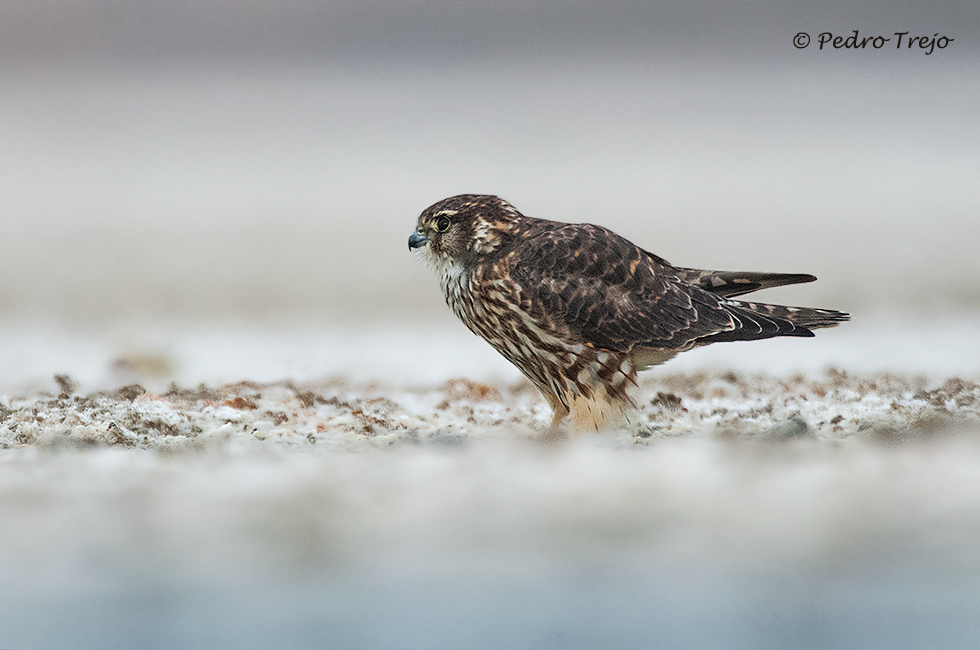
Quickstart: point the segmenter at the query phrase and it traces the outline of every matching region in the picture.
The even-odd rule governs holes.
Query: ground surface
[[[3,448],[80,449],[98,446],[181,451],[214,448],[230,443],[359,451],[396,445],[467,445],[502,439],[535,439],[549,420],[550,411],[528,381],[494,386],[457,378],[427,390],[374,385],[352,385],[341,381],[297,386],[291,382],[263,384],[248,382],[212,387],[182,388],[173,383],[165,392],[153,393],[138,384],[79,396],[69,376],[56,376],[60,394],[9,395],[0,409],[0,444]],[[980,431],[980,384],[957,376],[940,382],[922,377],[883,374],[858,377],[833,368],[817,377],[744,375],[732,371],[677,374],[642,381],[633,422],[627,429],[594,435],[603,446],[648,445],[679,437],[741,441],[809,441],[831,446],[857,440],[890,446],[947,437],[959,432]]]
[[[542,399],[523,381],[479,382],[458,378],[427,386],[348,381],[251,383],[80,391],[67,376],[51,382],[52,391],[12,391],[0,400],[0,561],[3,644],[10,647],[525,647],[752,647],[972,647],[979,638],[980,574],[980,385],[976,376],[944,377],[829,372],[801,375],[698,371],[664,374],[641,381],[637,421],[630,429],[585,436],[551,447],[532,440],[551,419]]]

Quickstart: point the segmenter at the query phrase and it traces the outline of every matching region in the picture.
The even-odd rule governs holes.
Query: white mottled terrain
[[[501,647],[968,648],[980,637],[973,614],[980,605],[980,471],[980,370],[962,354],[974,332],[967,319],[904,338],[898,330],[852,323],[811,340],[715,346],[642,376],[635,426],[549,446],[532,440],[550,421],[546,405],[531,387],[455,323],[414,329],[330,330],[319,338],[288,332],[182,330],[167,353],[88,334],[73,361],[68,340],[56,327],[19,336],[62,353],[64,371],[97,369],[55,382],[43,361],[21,365],[0,399],[0,606],[3,639],[13,647]],[[850,355],[859,371],[818,369],[822,357],[834,363]],[[349,345],[360,349],[358,371],[344,373]],[[0,351],[14,359],[15,328],[9,327]],[[898,357],[875,355],[878,331]],[[914,357],[927,344],[937,373]],[[317,378],[304,371],[304,362],[327,369]],[[732,369],[710,370],[713,352]]]

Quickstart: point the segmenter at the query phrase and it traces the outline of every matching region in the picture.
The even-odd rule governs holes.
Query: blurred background
[[[975,2],[864,2],[859,6],[741,1],[733,3],[561,2],[227,1],[136,3],[112,0],[13,0],[0,5],[0,283],[0,360],[25,381],[57,370],[35,360],[48,349],[75,375],[92,374],[84,351],[101,345],[110,356],[144,348],[172,358],[179,378],[233,378],[238,371],[269,379],[345,370],[331,361],[338,348],[307,354],[270,348],[267,356],[311,358],[310,365],[229,366],[230,354],[194,365],[180,345],[207,328],[224,342],[231,331],[253,332],[246,346],[254,349],[305,327],[307,342],[369,330],[377,341],[439,330],[438,341],[455,344],[506,375],[507,366],[470,340],[445,308],[434,277],[405,249],[417,213],[438,199],[461,192],[497,193],[533,217],[601,223],[677,264],[694,267],[809,272],[821,277],[816,285],[773,291],[765,298],[849,310],[881,336],[906,321],[935,328],[939,318],[951,319],[958,332],[980,324],[980,268],[975,255],[980,236],[980,74],[980,9]],[[882,50],[818,50],[818,34],[850,35],[891,37]],[[895,49],[895,31],[954,39],[945,49]],[[805,50],[792,45],[801,30],[813,39]]]

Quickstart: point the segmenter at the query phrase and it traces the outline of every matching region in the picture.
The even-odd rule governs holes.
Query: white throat
[[[420,256],[425,262],[429,266],[436,272],[440,280],[440,284],[447,300],[456,297],[461,288],[462,281],[466,271],[462,264],[442,256],[433,255],[427,245],[419,252]]]

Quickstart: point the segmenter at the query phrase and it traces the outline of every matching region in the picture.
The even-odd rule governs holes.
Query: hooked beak
[[[409,250],[413,250],[424,246],[428,243],[429,239],[427,236],[422,235],[417,232],[413,232],[410,236],[408,240],[408,244]]]

